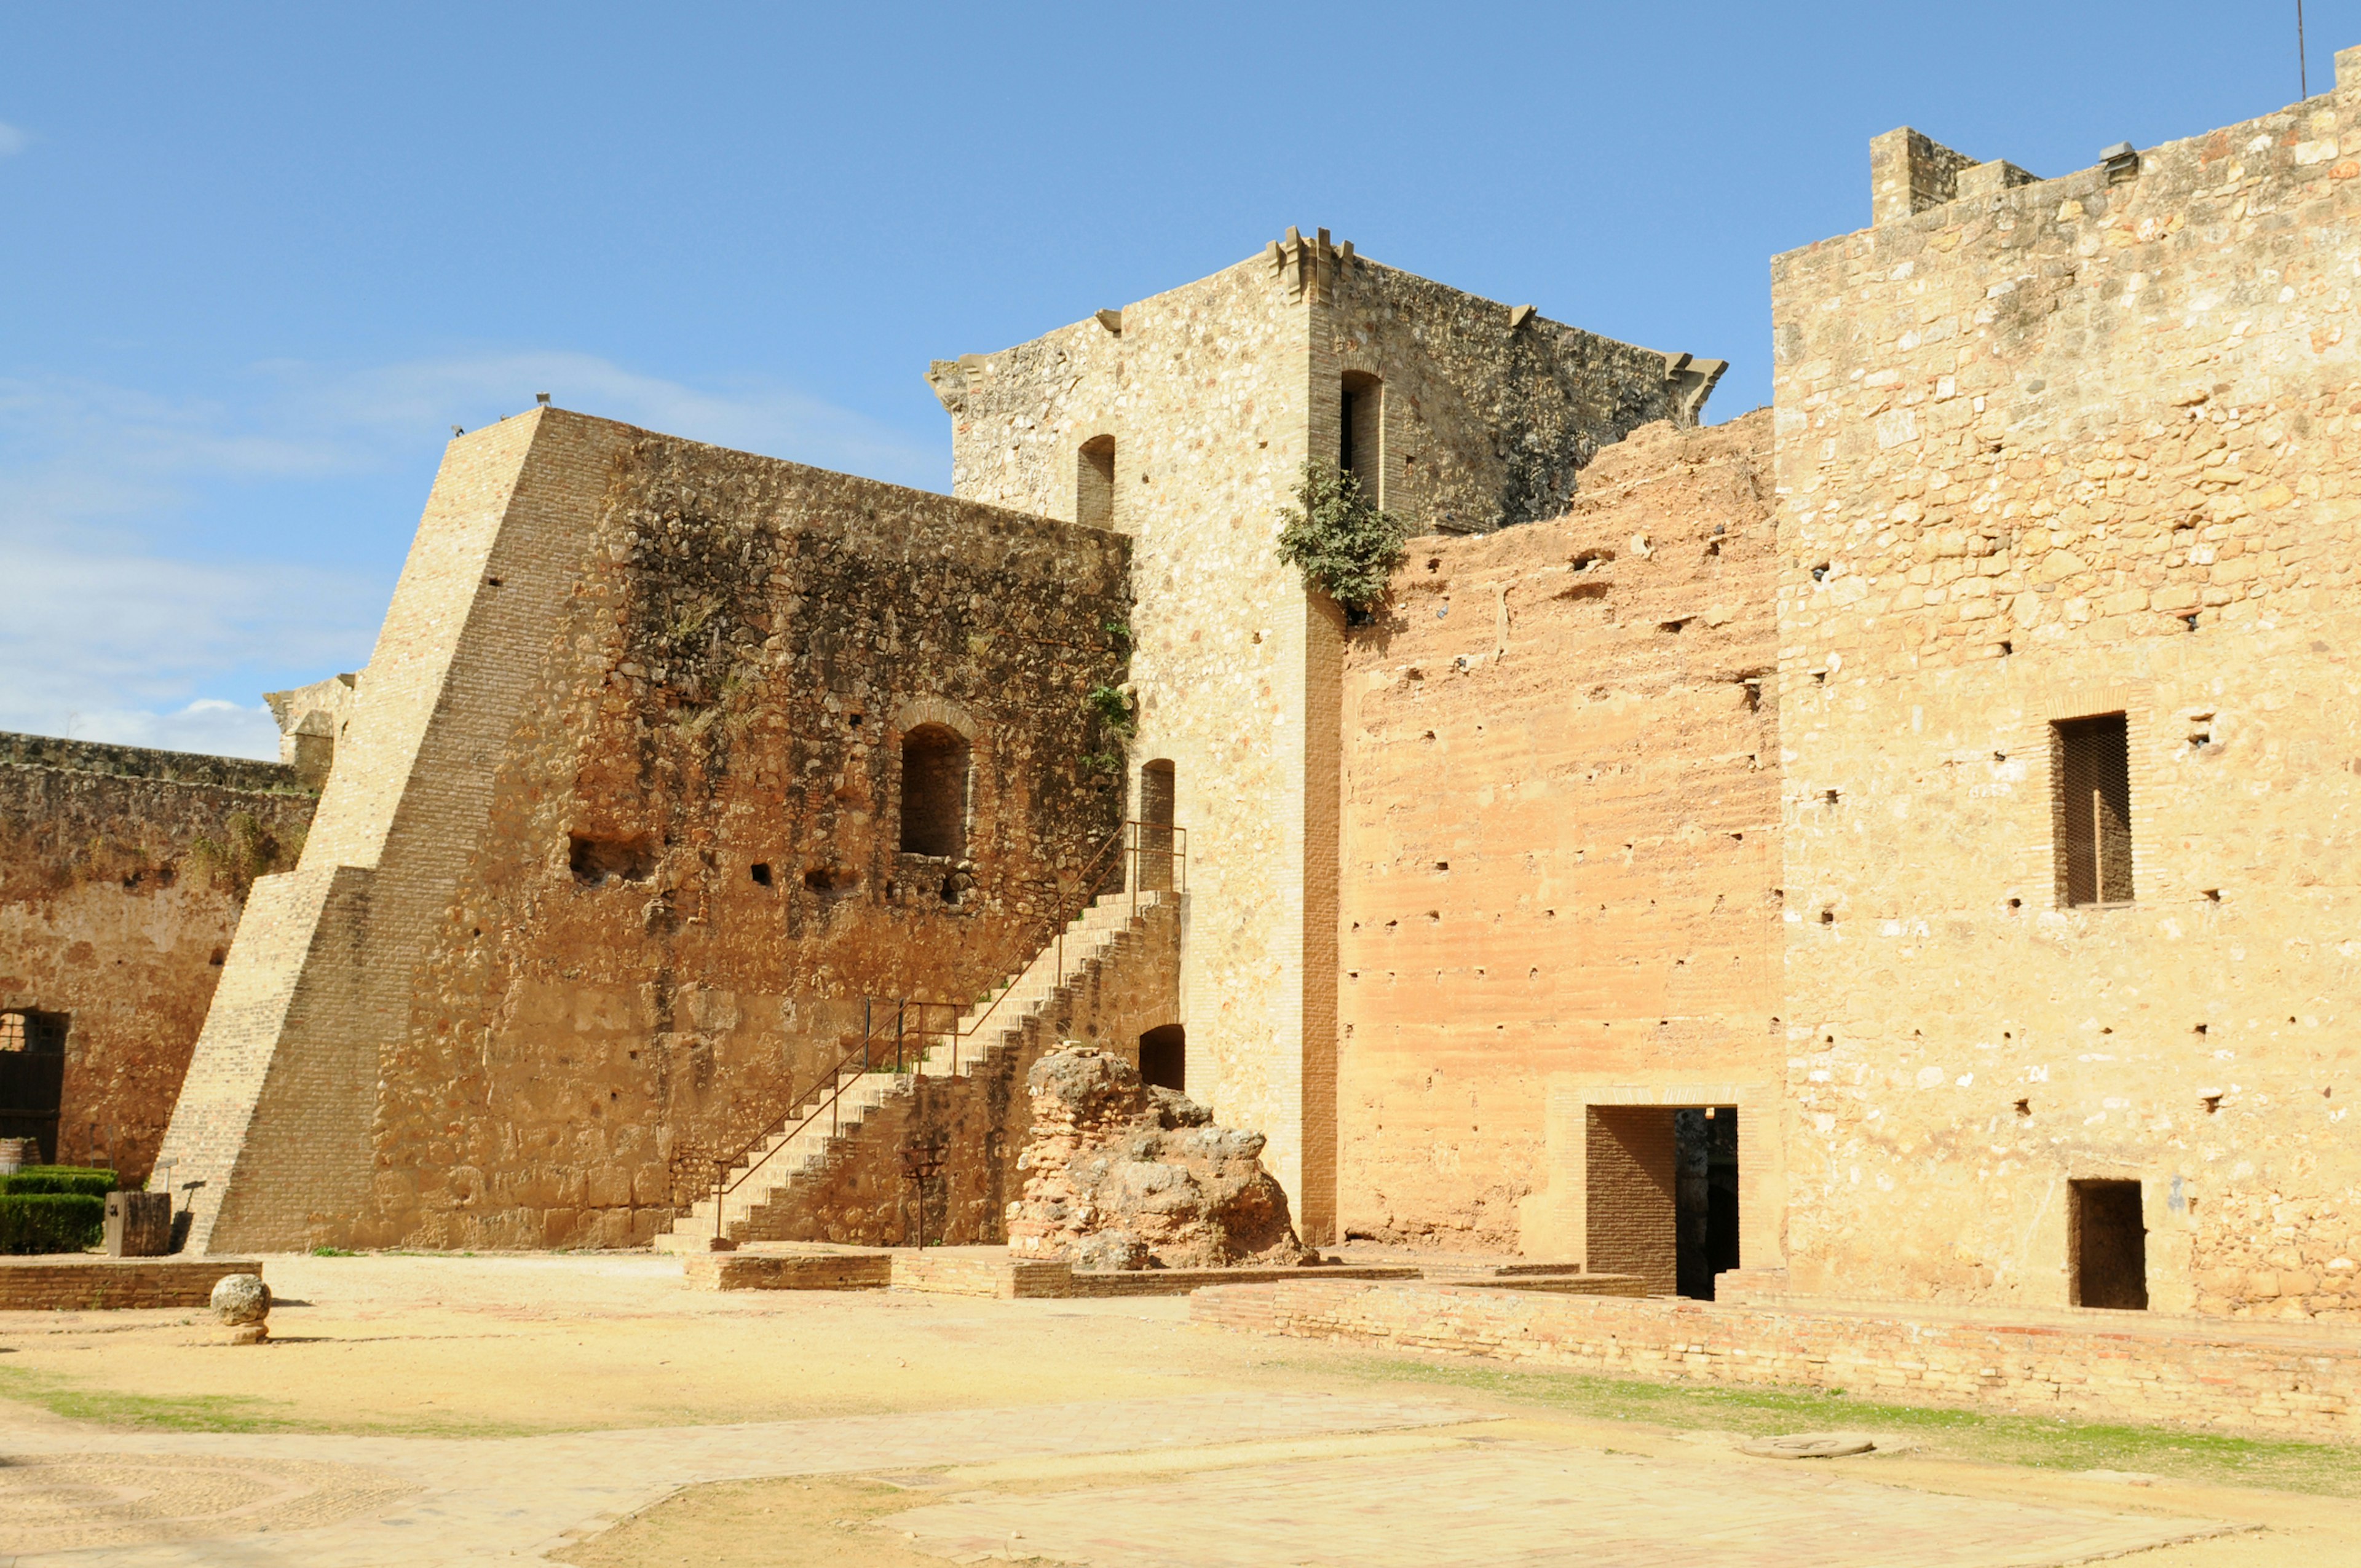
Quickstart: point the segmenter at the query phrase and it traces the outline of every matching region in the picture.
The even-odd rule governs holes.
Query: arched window
[[[970,759],[968,740],[946,725],[928,723],[911,729],[903,738],[900,804],[900,846],[902,852],[957,859],[964,856],[969,786]]]
[[[1170,890],[1174,883],[1173,864],[1176,777],[1173,762],[1160,759],[1144,764],[1140,773],[1138,817],[1139,885],[1142,891]]]
[[[1079,450],[1077,465],[1076,521],[1082,525],[1112,530],[1115,527],[1115,443],[1113,435],[1101,435],[1085,442]]]

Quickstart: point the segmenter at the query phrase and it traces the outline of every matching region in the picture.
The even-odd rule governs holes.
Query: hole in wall
[[[656,859],[656,846],[650,837],[611,838],[576,834],[569,836],[569,868],[577,881],[586,886],[600,886],[611,881],[645,882],[653,873]]]
[[[807,870],[803,880],[805,890],[830,898],[843,897],[858,891],[861,880],[859,874],[849,869],[833,865],[823,864]]]
[[[2222,1094],[2209,1094],[2202,1097],[2202,1103],[2208,1115],[2219,1114],[2223,1098]]]
[[[2029,1116],[2031,1113],[2029,1099],[2021,1098],[2015,1102],[2014,1110],[2018,1116]]]
[[[753,883],[764,887],[771,887],[774,883],[773,870],[768,862],[755,862],[750,866],[750,874]]]

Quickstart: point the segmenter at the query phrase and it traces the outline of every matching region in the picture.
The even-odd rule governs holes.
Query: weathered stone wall
[[[1787,943],[1792,1266],[1797,1288],[1835,1294],[2059,1304],[2069,1300],[2069,1181],[2124,1178],[2142,1183],[2151,1305],[2235,1315],[2361,1316],[2361,1124],[2347,1119],[2361,1032],[2350,998],[2361,885],[2351,814],[2361,791],[2361,688],[2354,678],[2361,380],[2351,263],[2361,232],[2361,90],[2349,50],[2335,91],[2248,123],[2144,150],[2129,163],[2021,185],[1953,170],[1954,201],[1879,204],[1880,225],[1773,262]],[[2060,906],[2052,722],[2113,712],[2128,719],[2134,896],[2117,908]]]
[[[1401,1243],[1582,1256],[1587,1105],[1686,1085],[1760,1085],[1768,1113],[1779,1073],[1776,631],[1768,415],[1687,432],[1654,424],[1598,453],[1565,517],[1476,539],[1419,538],[1378,623],[1351,633],[1345,668],[1343,1183],[1346,1233]],[[1763,1257],[1776,1253],[1776,1116],[1764,1114],[1742,1154]]]
[[[261,762],[18,735],[0,735],[0,1008],[68,1014],[57,1155],[63,1161],[113,1165],[129,1184],[144,1181],[152,1165],[253,876],[293,861],[316,804],[289,769]]]
[[[929,378],[953,417],[955,490],[962,497],[1070,518],[1097,504],[1084,445],[1113,441],[1111,525],[1134,538],[1137,734],[1128,750],[1132,778],[1151,760],[1175,764],[1178,821],[1189,831],[1191,906],[1185,999],[1190,1091],[1225,1123],[1261,1128],[1307,1241],[1334,1239],[1336,1223],[1337,728],[1343,617],[1275,559],[1275,538],[1304,459],[1339,455],[1345,372],[1385,378],[1380,442],[1361,459],[1425,465],[1387,496],[1477,528],[1554,510],[1576,462],[1641,422],[1696,408],[1712,378],[1671,366],[1685,359],[1612,343],[1401,274],[1294,231],[1260,256],[1221,273],[999,353],[937,362]]]
[[[1107,627],[1127,614],[1125,544],[1118,536],[654,435],[549,410],[455,441],[346,735],[313,841],[271,918],[242,927],[231,968],[254,946],[236,1009],[214,1008],[218,1074],[181,1106],[191,1145],[226,1146],[236,1170],[212,1245],[610,1245],[643,1242],[840,1050],[864,993],[967,1000],[1023,965],[1044,939],[1060,892],[1116,822],[1116,788],[1086,760],[1103,745],[1085,692],[1121,672]],[[901,853],[901,742],[921,724],[958,733],[972,761],[961,858]]]
[[[1353,465],[1367,492],[1420,532],[1475,532],[1557,517],[1576,493],[1578,474],[1600,450],[1651,422],[1692,425],[1721,367],[1627,345],[1354,256],[1340,265],[1327,336],[1315,369],[1322,383],[1360,377],[1377,405],[1356,430]]]

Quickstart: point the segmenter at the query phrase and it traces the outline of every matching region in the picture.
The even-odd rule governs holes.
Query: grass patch
[[[356,1250],[327,1245],[320,1245],[310,1249],[309,1255],[315,1257],[348,1257],[363,1255]]]
[[[241,1433],[314,1431],[313,1424],[276,1413],[284,1404],[245,1396],[148,1396],[76,1387],[59,1379],[19,1369],[0,1369],[0,1397],[34,1405],[68,1419],[144,1429],[192,1432]]]
[[[330,1420],[293,1415],[290,1402],[232,1395],[150,1396],[82,1387],[53,1376],[15,1368],[0,1368],[0,1400],[16,1400],[67,1419],[141,1430],[212,1433],[300,1433],[458,1438],[504,1438],[548,1435],[558,1431],[600,1429],[452,1419]]]
[[[1355,1362],[1321,1364],[1322,1370],[1345,1370],[1376,1380],[1462,1388],[1586,1419],[1631,1420],[1679,1430],[1727,1430],[1753,1435],[1839,1429],[1874,1430],[1909,1436],[1926,1454],[2070,1472],[2092,1469],[2137,1471],[2219,1484],[2334,1496],[2361,1497],[2361,1450],[2339,1444],[2221,1436],[2171,1429],[1882,1403],[1824,1388],[1743,1387],[1661,1383],[1566,1373],[1499,1369],[1403,1358],[1364,1358]]]

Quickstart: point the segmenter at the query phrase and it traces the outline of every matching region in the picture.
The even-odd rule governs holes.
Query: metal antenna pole
[[[2308,82],[2308,61],[2306,54],[2302,0],[2296,0],[2296,15],[2298,25],[2300,79],[2301,96],[2309,98]]]

